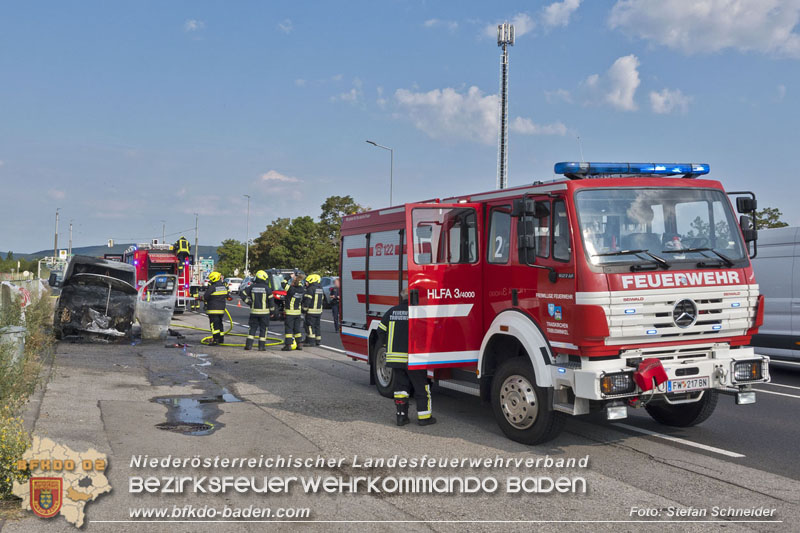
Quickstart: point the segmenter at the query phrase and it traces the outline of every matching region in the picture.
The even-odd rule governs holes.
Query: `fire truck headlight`
[[[628,372],[622,372],[620,373],[608,374],[601,377],[600,388],[602,393],[607,396],[631,393],[635,391],[635,383],[632,378],[632,374]]]
[[[763,378],[762,365],[762,359],[756,359],[754,360],[739,361],[734,363],[734,369],[733,373],[735,382],[743,382],[758,381]]]

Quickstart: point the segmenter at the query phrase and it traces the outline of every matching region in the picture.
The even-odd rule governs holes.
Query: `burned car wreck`
[[[130,339],[134,316],[137,294],[135,284],[135,268],[128,264],[86,256],[73,256],[60,283],[61,291],[56,307],[54,319],[54,331],[58,339],[73,336],[79,336],[86,340],[105,342],[114,342]]]

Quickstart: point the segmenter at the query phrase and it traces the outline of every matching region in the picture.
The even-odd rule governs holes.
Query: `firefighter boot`
[[[303,343],[303,346],[308,347],[312,347],[314,344],[314,338],[311,334],[307,334]]]
[[[247,350],[251,350],[253,346],[254,341],[255,340],[251,338],[247,338],[246,341],[244,349]]]
[[[266,341],[264,340],[259,339],[258,346],[258,350],[261,351],[266,351]]]
[[[397,426],[403,426],[409,423],[408,410],[408,402],[404,400],[395,400],[396,408],[396,422]]]
[[[418,419],[418,425],[422,426],[426,426],[435,424],[436,422],[436,418],[432,416],[430,416],[430,417],[422,419]]]

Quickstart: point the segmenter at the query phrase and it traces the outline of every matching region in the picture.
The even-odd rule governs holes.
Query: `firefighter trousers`
[[[431,417],[432,409],[430,386],[428,383],[426,370],[410,370],[406,368],[394,368],[395,378],[394,397],[395,401],[408,402],[410,396],[413,396],[416,402],[418,419],[423,420]]]
[[[266,342],[267,331],[269,326],[269,315],[265,314],[250,314],[248,323],[249,329],[248,340],[253,340],[258,339],[260,345]]]
[[[310,312],[306,314],[305,322],[306,326],[306,333],[307,335],[305,341],[307,344],[311,344],[315,343],[319,345],[322,339],[320,326],[321,324],[321,314],[314,314]]]
[[[222,343],[224,339],[223,336],[223,321],[222,314],[208,314],[210,324],[210,328],[214,341],[218,343]]]
[[[302,333],[304,321],[302,315],[290,315],[286,314],[284,322],[285,328],[285,345],[290,346],[295,343],[299,343],[303,337],[303,333]]]

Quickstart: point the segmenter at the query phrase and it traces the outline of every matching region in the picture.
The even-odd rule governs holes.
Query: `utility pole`
[[[53,256],[54,258],[54,262],[58,259],[58,232],[59,216],[59,212],[60,208],[56,208],[55,221],[54,244],[54,252]]]
[[[69,240],[68,253],[68,257],[72,257],[72,247],[73,227],[73,222],[74,221],[70,220],[69,229]]]
[[[165,244],[166,241],[165,236],[165,220],[161,220],[162,224],[162,239],[161,244]]]
[[[245,276],[249,276],[249,226],[250,204],[250,200],[251,196],[246,194],[242,196],[247,197],[247,210],[246,233],[246,251]]]
[[[497,189],[505,189],[508,185],[508,79],[509,65],[508,46],[514,46],[514,25],[507,23],[502,23],[498,28],[497,45],[503,49],[501,60],[500,93],[500,111],[498,154]]]
[[[199,248],[198,225],[198,219],[199,217],[198,213],[194,213],[195,217],[195,246],[194,263],[195,267],[194,270],[195,278],[195,282],[199,284],[200,280],[200,267]]]

